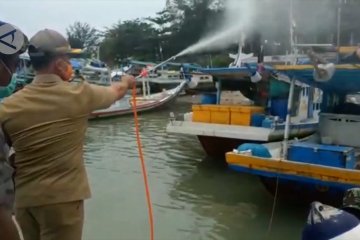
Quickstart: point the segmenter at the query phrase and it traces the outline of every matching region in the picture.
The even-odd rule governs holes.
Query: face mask
[[[73,75],[73,69],[71,64],[67,64],[67,66],[65,74],[65,78],[67,78],[64,80],[68,81],[71,80],[71,79]]]
[[[62,71],[62,78],[64,81],[68,81],[71,80],[71,79],[73,75],[73,69],[71,64],[67,62],[64,61],[65,65],[64,69]]]

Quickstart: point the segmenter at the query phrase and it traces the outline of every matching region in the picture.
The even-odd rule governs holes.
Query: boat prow
[[[182,81],[176,88],[165,91],[159,93],[147,95],[145,96],[137,97],[137,112],[143,112],[153,110],[172,102],[184,89],[187,85],[187,81]],[[90,119],[102,118],[120,116],[131,114],[133,111],[133,100],[131,96],[127,95],[122,99],[116,102],[111,106],[109,108],[95,111],[90,115]]]

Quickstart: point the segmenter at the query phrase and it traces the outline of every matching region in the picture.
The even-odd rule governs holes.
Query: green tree
[[[112,27],[106,30],[104,36],[104,40],[101,45],[101,58],[107,61],[112,61],[116,58],[135,58],[139,60],[143,60],[152,61],[156,60],[157,56],[158,43],[156,30],[150,24],[140,20],[141,19],[136,19],[136,20],[120,22]]]
[[[163,60],[164,56],[164,52],[166,57],[167,56],[167,52],[172,48],[171,43],[171,37],[178,31],[179,27],[176,16],[168,9],[164,9],[163,11],[157,13],[157,16],[152,18],[147,18],[147,19],[153,26],[156,32],[157,36],[158,51],[160,59],[158,60]]]
[[[90,50],[91,47],[96,46],[99,44],[100,34],[98,30],[92,27],[87,23],[75,22],[75,23],[69,26],[66,31],[67,31],[68,41],[69,39],[70,45],[74,48],[81,48],[86,50]]]

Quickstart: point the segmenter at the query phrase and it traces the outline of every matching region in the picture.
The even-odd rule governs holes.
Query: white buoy
[[[257,72],[252,76],[251,77],[251,82],[253,83],[257,83],[261,81],[262,79],[262,77],[260,73],[258,72]]]
[[[191,89],[193,89],[197,87],[198,85],[199,79],[197,78],[191,77],[191,79],[188,83],[188,87]]]
[[[317,65],[317,67],[314,71],[314,77],[315,81],[320,82],[326,82],[330,80],[333,76],[335,72],[336,69],[335,64],[331,63],[326,63],[328,64],[321,64]]]

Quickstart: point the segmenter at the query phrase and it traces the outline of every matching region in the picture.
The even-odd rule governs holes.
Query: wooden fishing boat
[[[187,81],[183,80],[177,87],[170,90],[164,91],[160,93],[144,95],[145,96],[137,96],[137,112],[143,112],[152,110],[157,109],[170,103],[175,100],[178,95],[182,92],[187,85]],[[116,102],[111,106],[109,108],[95,111],[90,115],[90,119],[94,119],[110,117],[121,116],[125,115],[132,114],[133,110],[133,99],[131,95],[126,95],[124,98]]]
[[[360,85],[360,68],[356,65],[339,64],[334,66],[335,72],[325,79],[316,79],[314,66],[275,66],[275,68],[303,82],[320,88],[323,92],[323,101],[319,121],[319,130],[312,136],[305,139],[293,141],[286,141],[264,144],[243,144],[233,151],[226,154],[226,159],[230,168],[238,172],[247,173],[259,176],[267,189],[273,193],[278,192],[281,197],[309,202],[316,200],[333,204],[340,204],[345,190],[354,187],[360,187],[360,141],[356,133],[360,130],[360,103],[359,99]]]
[[[279,141],[283,139],[285,128],[285,121],[288,101],[289,85],[289,79],[278,77],[277,79],[270,77],[270,72],[265,73],[263,79],[257,83],[250,82],[252,74],[247,67],[240,67],[238,68],[223,68],[203,69],[205,73],[213,75],[218,81],[216,85],[218,90],[213,102],[206,101],[199,105],[193,105],[193,113],[185,113],[183,117],[171,118],[167,128],[167,133],[180,134],[199,137],[198,138],[207,155],[220,158],[224,158],[226,152],[230,151],[242,143],[249,141],[259,143],[264,143],[270,141]],[[294,101],[297,109],[293,116],[293,121],[290,128],[290,137],[303,137],[308,136],[314,133],[318,125],[317,113],[320,103],[316,102],[312,96],[314,92],[309,86],[302,84],[297,84],[297,101]],[[260,92],[251,89],[262,89],[268,93],[271,100],[269,105],[267,105],[266,99],[258,99]],[[224,93],[230,89],[241,90],[235,95],[236,100],[231,101]]]

